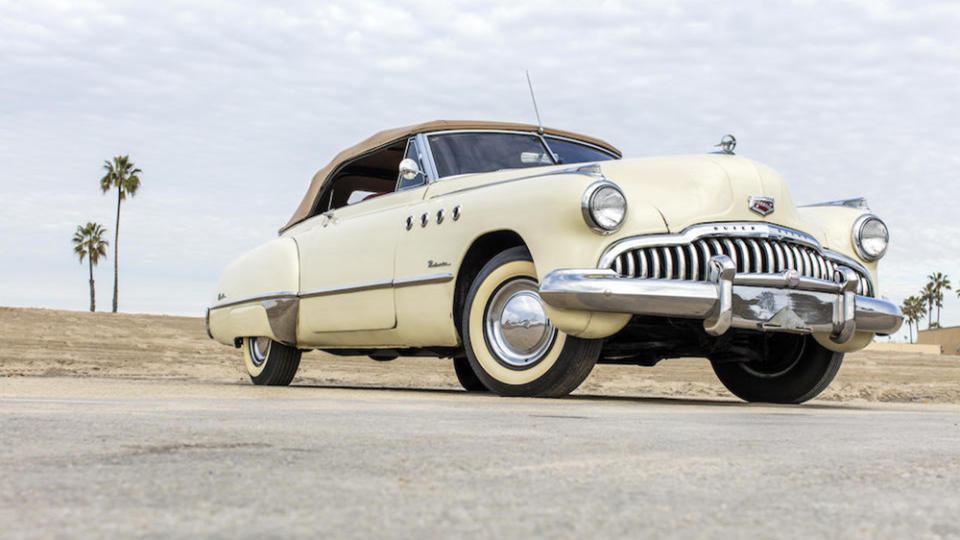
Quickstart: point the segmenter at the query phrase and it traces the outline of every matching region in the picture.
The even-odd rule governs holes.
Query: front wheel
[[[453,359],[454,368],[456,376],[463,389],[469,392],[487,392],[488,390],[474,372],[467,357],[457,357]]]
[[[464,304],[461,333],[470,367],[486,388],[499,395],[554,397],[566,395],[578,387],[589,374],[599,357],[602,341],[574,338],[557,329],[548,318],[538,291],[535,269],[529,252],[523,246],[503,251],[488,262],[472,282]]]
[[[793,404],[802,403],[819,395],[831,382],[839,369],[844,355],[827,349],[818,344],[813,337],[783,334],[769,338],[764,361],[737,362],[733,361],[712,362],[715,373],[728,390],[745,401]]]
[[[255,385],[282,386],[290,385],[298,369],[301,357],[301,351],[274,341],[267,337],[249,337],[243,339],[243,353],[248,374]]]

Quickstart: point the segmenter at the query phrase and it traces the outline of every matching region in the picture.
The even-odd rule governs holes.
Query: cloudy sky
[[[236,255],[272,237],[298,203],[312,175],[339,150],[383,128],[435,119],[534,121],[523,72],[531,71],[545,124],[607,138],[630,156],[707,152],[724,132],[737,135],[739,153],[772,165],[788,179],[798,204],[863,195],[892,228],[892,247],[882,266],[882,292],[897,301],[921,288],[926,274],[939,269],[960,282],[960,229],[955,222],[960,179],[960,2],[847,2],[616,2],[482,2],[378,1],[261,3],[236,1],[128,2],[0,0],[0,262],[0,305],[87,309],[86,269],[72,256],[70,239],[77,224],[96,219],[113,231],[115,199],[97,191],[103,159],[127,153],[144,172],[142,192],[124,204],[120,231],[121,311],[200,315],[210,299],[220,270]],[[112,259],[96,269],[99,307],[110,307]],[[960,300],[949,297],[943,322],[960,325]]]

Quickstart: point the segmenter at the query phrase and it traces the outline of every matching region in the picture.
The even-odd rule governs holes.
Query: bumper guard
[[[775,274],[736,273],[734,262],[725,255],[711,257],[709,281],[701,282],[666,279],[624,278],[611,269],[566,269],[553,271],[543,278],[539,294],[548,305],[565,309],[702,319],[706,333],[718,336],[733,328],[805,334],[830,334],[832,341],[841,345],[850,340],[856,331],[889,334],[899,330],[903,318],[898,307],[888,301],[857,295],[858,275],[850,268],[840,267],[841,283],[802,276],[794,269]]]

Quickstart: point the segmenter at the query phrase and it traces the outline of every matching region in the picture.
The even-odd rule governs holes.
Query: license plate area
[[[798,290],[792,289],[776,289],[748,286],[734,286],[732,293],[732,327],[772,332],[783,332],[803,334],[818,333],[832,333],[834,329],[834,314],[839,295],[831,293]]]

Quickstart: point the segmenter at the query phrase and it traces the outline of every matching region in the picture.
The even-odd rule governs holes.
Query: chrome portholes
[[[250,359],[252,364],[256,367],[262,366],[268,357],[272,341],[269,337],[265,337],[250,338]]]
[[[531,367],[542,360],[553,344],[557,331],[547,316],[538,292],[537,283],[531,279],[519,278],[505,284],[494,294],[487,307],[484,323],[487,344],[497,361],[513,369],[523,369]]]
[[[438,225],[442,224],[446,221],[447,215],[447,211],[441,207],[432,216],[430,212],[424,212],[419,218],[419,222],[422,228],[426,228],[433,217]],[[461,205],[455,205],[450,212],[451,221],[458,221],[461,216]],[[418,219],[413,216],[408,216],[404,222],[404,226],[405,230],[412,230]]]

